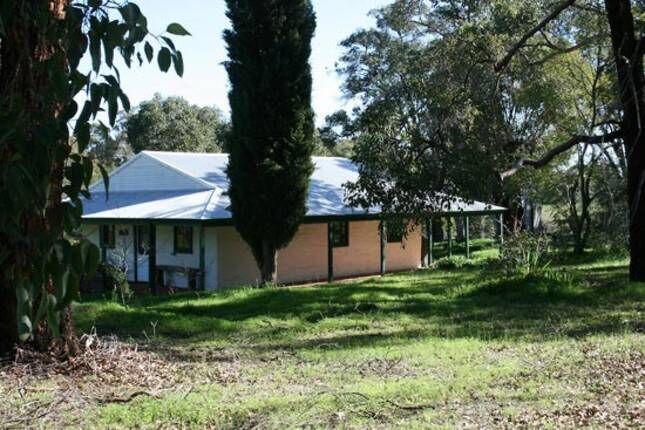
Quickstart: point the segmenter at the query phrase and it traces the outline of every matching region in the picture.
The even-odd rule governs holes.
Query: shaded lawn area
[[[36,424],[163,427],[272,428],[314,427],[397,428],[507,426],[602,426],[613,423],[634,426],[642,425],[645,346],[643,311],[645,286],[627,283],[626,261],[597,255],[580,261],[560,261],[551,275],[524,279],[503,277],[497,270],[474,266],[451,271],[429,270],[332,285],[263,289],[241,289],[211,294],[178,294],[167,297],[141,297],[125,307],[100,297],[87,298],[74,309],[79,330],[89,332],[94,326],[100,335],[115,334],[129,344],[138,343],[145,354],[172,365],[167,384],[156,397],[142,396],[127,402],[88,402],[82,414],[70,407],[47,417]],[[116,393],[137,389],[136,381],[111,387]],[[490,250],[474,247],[476,258],[491,256]],[[62,381],[30,381],[51,388]],[[5,385],[9,399],[16,395]]]

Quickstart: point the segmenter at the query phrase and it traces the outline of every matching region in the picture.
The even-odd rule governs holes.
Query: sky
[[[176,36],[172,39],[183,54],[185,70],[183,78],[177,77],[172,67],[168,73],[160,72],[155,62],[141,67],[135,61],[131,70],[120,66],[121,83],[133,106],[152,97],[157,92],[164,96],[182,96],[192,103],[204,106],[216,106],[228,116],[229,109],[227,95],[229,86],[226,72],[222,64],[226,59],[226,48],[222,38],[223,31],[229,27],[224,0],[140,0],[136,2],[147,17],[149,30],[156,34],[163,32],[170,22],[179,22],[193,35],[184,37]],[[335,70],[335,64],[342,53],[339,43],[357,29],[372,27],[376,21],[367,14],[372,10],[391,2],[388,0],[312,0],[317,16],[317,30],[312,44],[313,104],[317,123],[321,124],[326,116],[347,106],[340,89],[341,81]]]

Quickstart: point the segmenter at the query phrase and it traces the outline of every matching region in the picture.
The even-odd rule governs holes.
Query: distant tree
[[[227,172],[230,179],[229,193],[233,218],[237,230],[250,247],[260,270],[263,284],[276,281],[277,252],[291,241],[306,213],[306,200],[313,167],[311,157],[314,146],[314,127],[311,100],[312,79],[309,62],[311,43],[316,23],[312,3],[308,0],[227,0],[227,14],[233,26],[223,34],[228,47],[229,59],[226,65],[232,87],[229,94],[232,127],[229,141],[230,159]]]
[[[127,140],[135,153],[146,150],[190,152],[222,152],[227,124],[219,110],[213,107],[202,107],[191,104],[182,97],[173,97],[163,98],[158,93],[152,99],[141,103],[134,112],[125,118],[124,129],[127,135]]]
[[[118,121],[111,130],[101,124],[92,124],[90,131],[90,137],[86,152],[88,156],[92,157],[95,161],[99,163],[109,172],[120,166],[133,156],[133,151],[127,139],[127,135],[123,127],[123,121]],[[100,172],[96,171],[93,176],[93,180],[100,180]]]

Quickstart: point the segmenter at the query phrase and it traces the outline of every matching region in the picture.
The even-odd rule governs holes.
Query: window
[[[405,228],[403,222],[386,222],[386,237],[388,243],[401,243],[403,240],[404,232]]]
[[[137,233],[137,249],[139,255],[148,255],[150,247],[149,242],[149,234],[150,230],[148,225],[136,225]]]
[[[193,254],[193,228],[189,226],[176,226],[174,229],[174,254]]]
[[[100,247],[107,249],[115,249],[115,225],[100,225]]]
[[[345,247],[349,246],[349,227],[348,222],[344,221],[340,221],[338,222],[330,222],[329,226],[331,234],[331,241],[332,247]]]

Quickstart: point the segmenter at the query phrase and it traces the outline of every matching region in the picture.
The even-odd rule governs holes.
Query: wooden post
[[[200,251],[199,258],[200,258],[199,262],[200,266],[199,283],[199,288],[202,292],[206,290],[205,279],[205,272],[206,268],[205,259],[205,228],[202,222],[199,227],[199,239]]]
[[[447,226],[448,246],[448,257],[452,257],[452,218],[448,215],[447,222]]]
[[[148,272],[150,293],[157,294],[156,264],[156,229],[154,224],[149,224],[149,244],[148,261],[149,267]]]
[[[386,235],[384,222],[380,221],[379,225],[380,247],[380,276],[384,276],[386,268],[386,254],[385,250],[386,246]]]
[[[503,213],[499,213],[499,233],[500,251],[504,244],[504,230],[503,232],[504,226],[504,217]]]
[[[133,245],[134,265],[134,284],[138,283],[138,230],[137,225],[132,225],[133,231]]]
[[[427,268],[433,264],[433,239],[432,218],[427,218],[426,221],[427,244]]]
[[[327,279],[328,283],[332,283],[334,281],[333,258],[334,251],[333,244],[333,237],[331,223],[327,223],[327,268]]]
[[[465,220],[464,228],[465,226],[465,240],[466,258],[470,260],[470,242],[469,221],[469,217],[465,216],[464,222]]]

